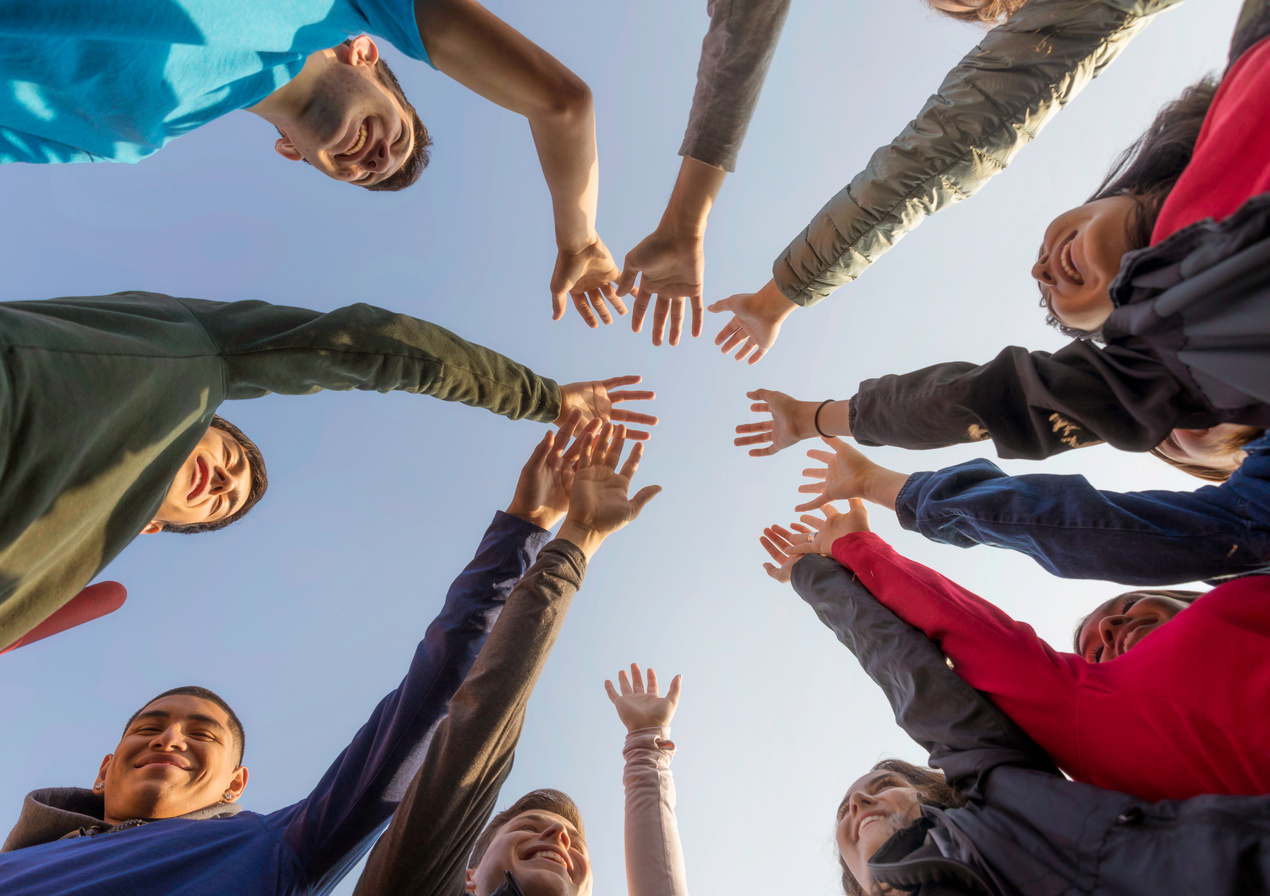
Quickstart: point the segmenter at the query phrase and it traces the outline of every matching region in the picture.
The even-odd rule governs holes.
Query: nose
[[[1099,635],[1104,645],[1109,647],[1114,644],[1117,631],[1126,621],[1128,617],[1119,615],[1109,615],[1103,618],[1099,623],[1098,627]]]
[[[209,483],[208,494],[213,496],[222,494],[230,491],[233,485],[233,481],[228,472],[220,463],[214,463],[212,467],[209,479]]]
[[[554,840],[567,849],[571,841],[566,827],[558,821],[545,828],[542,834],[543,839],[548,840]]]
[[[868,794],[861,791],[857,791],[851,794],[849,801],[849,811],[853,817],[870,808],[877,802],[873,797]]]
[[[387,140],[378,140],[374,147],[361,161],[362,166],[368,170],[376,172],[381,172],[387,169],[391,161]]]
[[[1043,252],[1031,269],[1031,276],[1040,283],[1048,285],[1053,285],[1056,281],[1049,268],[1049,252]]]
[[[186,747],[185,739],[178,726],[170,725],[154,736],[151,742],[151,748],[166,751],[184,751]]]

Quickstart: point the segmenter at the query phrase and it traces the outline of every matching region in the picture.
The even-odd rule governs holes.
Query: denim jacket
[[[902,525],[935,541],[967,548],[980,543],[1025,552],[1051,573],[1068,578],[1104,579],[1131,585],[1164,585],[1197,580],[1211,580],[1263,571],[1270,567],[1270,435],[1248,445],[1248,456],[1228,482],[1190,492],[1152,491],[1120,493],[1097,490],[1082,476],[1036,474],[1010,477],[992,463],[982,459],[911,476],[899,493],[895,509]]]

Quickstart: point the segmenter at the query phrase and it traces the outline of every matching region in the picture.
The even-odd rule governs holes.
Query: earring
[[[226,790],[223,795],[224,802],[232,802],[234,798],[233,792],[229,790]]]
[[[94,783],[93,788],[92,786],[93,791],[101,791],[104,787],[104,782],[99,781]]]

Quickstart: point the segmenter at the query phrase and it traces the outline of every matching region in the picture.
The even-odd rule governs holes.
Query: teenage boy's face
[[[330,50],[305,105],[293,119],[280,128],[283,134],[274,145],[278,153],[293,161],[307,161],[312,167],[334,179],[364,186],[379,182],[395,173],[413,149],[413,117],[376,75],[377,48],[370,38],[362,36]]]
[[[146,707],[130,725],[113,753],[103,760],[94,790],[105,797],[105,820],[112,823],[134,818],[158,819],[176,817],[216,803],[235,800],[247,783],[247,769],[236,765],[238,749],[226,712],[212,701],[188,695],[174,695],[158,699]]]
[[[918,792],[907,780],[890,771],[881,769],[869,772],[851,785],[839,807],[836,840],[839,851],[848,868],[864,890],[869,893],[873,879],[866,863],[890,837],[916,820],[920,814]]]
[[[579,831],[562,816],[543,810],[529,810],[514,817],[502,826],[492,839],[478,866],[468,870],[467,891],[478,896],[487,896],[503,884],[505,871],[512,871],[526,896],[589,896],[592,886],[592,874],[586,845]]]
[[[1078,652],[1090,663],[1107,662],[1125,654],[1157,629],[1171,621],[1189,605],[1184,602],[1164,595],[1139,595],[1130,593],[1106,602],[1091,614],[1083,624],[1077,638]]]
[[[1126,196],[1114,196],[1083,205],[1059,215],[1046,229],[1043,243],[1031,272],[1050,311],[1059,321],[1070,327],[1091,331],[1100,329],[1113,309],[1108,289],[1119,272],[1121,260],[1128,251],[1127,220],[1137,202]]]
[[[187,525],[219,521],[233,514],[243,504],[250,492],[251,468],[242,445],[228,433],[216,428],[209,428],[178,472],[153,521],[142,530],[146,534],[160,531],[165,524]]]

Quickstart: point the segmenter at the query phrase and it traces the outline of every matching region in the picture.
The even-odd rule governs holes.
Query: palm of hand
[[[601,241],[597,241],[576,254],[561,250],[558,257],[553,285],[573,294],[599,289],[621,276],[608,250]]]
[[[668,726],[673,717],[676,707],[669,698],[647,693],[637,693],[619,696],[614,701],[620,720],[630,732],[641,728]]]
[[[571,518],[591,529],[606,531],[615,531],[630,522],[636,514],[635,507],[627,497],[630,479],[604,466],[596,465],[577,471],[574,477],[570,502]]]
[[[664,237],[654,234],[637,246],[628,257],[628,264],[639,268],[642,274],[640,292],[644,294],[660,294],[674,297],[697,296],[702,294],[704,275],[704,256],[701,240]]]

